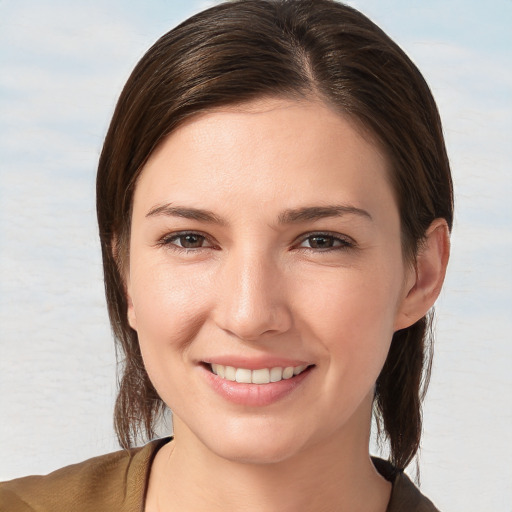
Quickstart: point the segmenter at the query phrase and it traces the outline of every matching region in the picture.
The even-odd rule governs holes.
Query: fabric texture
[[[30,476],[0,483],[0,512],[143,512],[147,485],[151,465],[157,450],[172,439],[164,438],[150,443],[143,447],[127,451],[121,451],[93,458],[78,464],[71,465],[44,476]],[[387,462],[380,459],[372,459],[378,471],[393,484],[393,488],[387,512],[439,512],[431,502],[424,497],[405,474],[397,471]]]

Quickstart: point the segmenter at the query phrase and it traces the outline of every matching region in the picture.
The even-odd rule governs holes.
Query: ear
[[[127,316],[128,322],[131,328],[135,330],[137,330],[137,325],[135,311],[129,290],[129,286],[128,285],[124,288],[126,289],[127,307]]]
[[[395,323],[395,330],[407,328],[426,315],[438,297],[444,281],[450,250],[450,236],[448,226],[445,220],[440,218],[434,220],[428,229],[424,240],[417,254],[414,267],[411,271],[411,276],[407,281],[405,293]]]
[[[129,324],[132,329],[136,330],[136,319],[130,288],[129,264],[126,260],[127,258],[122,256],[124,251],[120,248],[117,235],[113,235],[111,245],[112,255],[115,262],[122,281],[122,285],[127,304],[127,319]]]

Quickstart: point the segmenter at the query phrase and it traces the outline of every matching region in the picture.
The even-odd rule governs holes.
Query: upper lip
[[[226,355],[224,356],[217,356],[210,358],[206,358],[201,362],[208,364],[219,364],[224,366],[228,366],[253,370],[268,368],[280,367],[284,368],[288,367],[309,366],[313,363],[299,359],[293,359],[278,357],[271,357],[267,356],[261,357],[245,357],[230,355]]]

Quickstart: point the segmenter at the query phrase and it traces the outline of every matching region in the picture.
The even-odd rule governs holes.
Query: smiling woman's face
[[[377,147],[348,121],[321,103],[275,100],[221,109],[194,118],[172,133],[149,159],[138,181],[134,197],[129,263],[126,273],[130,325],[137,331],[146,369],[159,395],[173,411],[176,433],[223,457],[254,462],[280,461],[320,444],[345,443],[359,447],[367,443],[374,384],[385,361],[394,330],[410,325],[402,308],[415,274],[403,261],[398,210],[388,178],[387,162]]]

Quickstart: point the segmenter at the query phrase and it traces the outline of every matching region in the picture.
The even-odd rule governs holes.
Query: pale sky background
[[[150,45],[173,25],[211,3],[202,1],[40,0],[0,0],[0,480],[49,471],[118,448],[112,430],[112,405],[116,387],[114,353],[106,314],[94,208],[95,167],[117,95],[134,65]],[[437,309],[438,334],[432,382],[425,408],[425,430],[420,462],[423,490],[442,511],[512,512],[512,4],[512,0],[388,0],[355,0],[348,3],[363,11],[393,37],[419,66],[433,90],[440,109],[453,170],[456,195],[456,219],[452,241],[452,258],[446,285]]]

